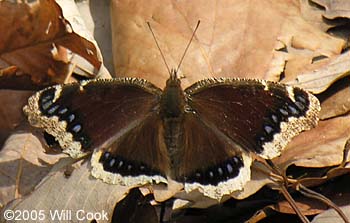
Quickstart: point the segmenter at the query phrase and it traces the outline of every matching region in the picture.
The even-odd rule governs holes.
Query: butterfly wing
[[[128,185],[135,185],[155,181],[160,182],[165,181],[164,176],[168,168],[166,151],[158,142],[161,122],[158,118],[157,112],[161,90],[145,80],[134,78],[121,78],[109,80],[93,80],[80,83],[53,86],[38,92],[29,99],[28,105],[24,107],[24,111],[32,125],[43,129],[57,140],[64,151],[73,157],[79,157],[87,153],[95,151],[92,158],[93,175],[107,182]]]
[[[240,146],[220,132],[215,126],[204,122],[195,113],[187,112],[184,118],[184,144],[181,156],[182,158],[176,175],[176,180],[184,183],[184,187],[187,192],[197,189],[205,195],[215,199],[220,200],[223,195],[232,193],[234,191],[242,189],[245,184],[250,178],[250,168],[252,160],[248,153],[241,148]]]
[[[166,176],[169,172],[169,157],[164,142],[162,132],[162,123],[157,113],[150,113],[144,120],[124,134],[116,139],[113,143],[94,153],[91,162],[93,168],[92,175],[109,183],[131,186],[142,185],[148,183],[156,182],[157,183],[162,182],[167,183]]]
[[[185,90],[187,98],[189,109],[194,111],[199,118],[205,122],[216,127],[220,132],[242,147],[244,150],[254,152],[267,159],[271,159],[279,155],[284,148],[291,139],[302,131],[309,129],[315,126],[318,120],[318,113],[320,109],[319,102],[315,96],[299,88],[285,85],[273,82],[259,80],[231,79],[222,78],[218,79],[209,79],[197,82]]]

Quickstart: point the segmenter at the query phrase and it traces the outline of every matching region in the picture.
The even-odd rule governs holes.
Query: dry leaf
[[[11,133],[15,128],[19,126],[22,121],[24,121],[24,118],[22,110],[23,106],[27,103],[28,98],[33,92],[25,91],[0,90],[0,105],[1,103],[0,112],[0,152],[4,141]]]
[[[178,2],[168,1],[131,4],[127,1],[120,1],[112,0],[112,35],[115,69],[120,76],[136,76],[146,78],[159,86],[163,86],[168,76],[166,69],[146,24],[147,20],[151,23],[170,68],[177,66],[197,21],[201,19],[201,24],[180,69],[180,73],[185,77],[182,81],[184,87],[189,85],[195,81],[206,77],[219,76],[251,77],[266,79],[279,80],[279,76],[283,70],[286,58],[292,58],[284,53],[274,51],[281,48],[281,44],[288,48],[297,48],[303,50],[314,51],[316,55],[334,55],[339,54],[345,42],[332,37],[309,24],[301,17],[298,1],[249,1],[240,1],[222,2],[218,1],[186,2]],[[264,9],[262,14],[260,9]]]
[[[338,116],[343,115],[349,112],[350,108],[350,81],[348,77],[347,77],[338,81],[330,87],[327,91],[320,95],[319,96],[321,103],[321,111],[319,115],[320,119],[323,120],[331,118]]]
[[[114,185],[110,185],[103,182],[92,177],[90,173],[90,169],[87,162],[72,172],[71,176],[67,177],[64,173],[65,167],[71,163],[72,159],[69,158],[70,161],[66,160],[62,160],[56,164],[43,182],[29,195],[18,202],[16,202],[5,207],[4,210],[10,209],[15,210],[44,210],[47,222],[55,222],[49,218],[50,211],[59,210],[71,210],[72,214],[71,222],[78,222],[76,215],[80,209],[86,213],[89,212],[97,213],[107,213],[107,219],[103,219],[98,223],[106,222],[110,222],[115,204],[125,196],[129,189],[125,187]],[[3,215],[0,216],[0,221],[2,221]]]
[[[326,120],[328,121],[320,121],[318,126],[310,131],[304,132],[293,139],[293,140],[287,147],[281,156],[274,159],[274,162],[285,168],[292,164],[299,166],[312,167],[322,167],[338,165],[343,161],[343,152],[346,141],[350,138],[350,120],[349,115]]]
[[[323,16],[329,19],[340,18],[338,17],[346,18],[350,18],[350,2],[348,1],[337,0],[333,1],[327,0],[310,0],[313,2],[324,7],[325,9],[325,14],[324,12]]]
[[[301,2],[300,6],[301,13],[303,17],[306,21],[314,26],[318,27],[321,30],[326,32],[326,31],[334,25],[332,25],[328,23],[326,23],[323,16],[324,12],[323,8],[321,8],[318,4],[314,4],[314,2],[309,0],[302,0],[299,2]]]
[[[73,32],[84,38],[90,42],[93,43],[96,48],[96,56],[99,61],[104,62],[99,48],[97,43],[94,38],[91,34],[94,30],[88,30],[85,23],[87,21],[82,16],[76,4],[76,1],[66,0],[56,0],[56,3],[61,7],[64,18],[68,21],[72,28]],[[96,71],[96,67],[89,63],[83,58],[78,55],[74,55],[71,61],[72,64],[77,64],[73,72],[82,76],[91,77]],[[104,67],[104,63],[102,63],[100,68],[95,78],[111,78],[111,76],[107,69]],[[103,36],[109,36],[104,33]],[[110,44],[110,40],[108,43]]]
[[[320,93],[324,91],[332,84],[339,79],[345,76],[349,75],[350,71],[349,66],[350,68],[350,53],[347,52],[340,55],[320,62],[308,67],[308,70],[304,71],[303,73],[299,73],[295,81],[289,81],[288,84],[300,87],[308,90],[316,94]]]
[[[36,82],[47,82],[50,78],[55,81],[60,82],[65,79],[65,75],[69,72],[68,67],[69,57],[68,52],[61,49],[60,46],[68,49],[80,55],[90,62],[98,70],[101,64],[97,57],[97,52],[95,47],[92,43],[72,32],[70,26],[62,16],[61,8],[52,0],[39,0],[29,4],[25,3],[14,4],[9,1],[0,1],[0,29],[3,33],[0,38],[0,58],[11,65],[15,65],[28,74],[34,75],[31,78]]]
[[[311,222],[312,223],[330,223],[343,222],[342,218],[340,218],[339,214],[334,211],[336,210],[330,209],[320,214],[314,218]],[[341,207],[341,209],[348,218],[350,218],[350,205],[346,205],[346,206]]]
[[[0,206],[4,205],[8,202],[16,198],[18,198],[31,192],[34,188],[47,174],[50,170],[52,165],[61,157],[66,155],[57,156],[45,154],[40,142],[36,137],[31,134],[26,133],[20,134],[19,133],[10,136],[6,141],[4,146],[0,152],[0,189]]]

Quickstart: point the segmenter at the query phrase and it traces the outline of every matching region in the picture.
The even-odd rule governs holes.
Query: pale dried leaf
[[[52,164],[56,163],[58,159],[66,155],[53,155],[45,154],[45,151],[40,142],[36,137],[31,134],[25,133],[18,133],[10,136],[5,143],[4,146],[0,152],[0,204],[4,205],[11,200],[18,198],[31,192],[34,188],[46,175],[50,170]]]
[[[312,223],[332,223],[343,222],[342,218],[339,215],[334,209],[330,209],[316,216],[311,222]],[[350,205],[347,205],[345,206],[339,208],[344,212],[348,219],[350,219]]]
[[[350,69],[349,70],[350,64],[350,53],[347,52],[324,61],[316,63],[312,66],[308,67],[308,71],[302,72],[297,76],[296,80],[288,82],[289,84],[303,88],[312,92],[316,94],[320,93],[324,91],[332,84],[337,80],[345,76],[349,75]]]
[[[307,22],[312,24],[312,25],[316,26],[320,29],[324,31],[326,31],[333,26],[325,22],[323,16],[324,12],[319,5],[313,3],[312,0],[301,0],[300,6],[301,13],[303,17]]]
[[[320,5],[324,7],[326,11],[325,12],[323,15],[325,17],[329,19],[332,19],[341,17],[346,18],[350,18],[350,3],[349,1],[337,0],[311,0],[311,1]]]
[[[129,189],[121,186],[107,184],[92,177],[90,173],[90,169],[87,162],[72,172],[71,176],[65,177],[64,170],[67,165],[67,160],[63,160],[57,164],[42,183],[37,187],[35,191],[15,204],[7,206],[5,209],[20,210],[44,210],[47,217],[45,222],[58,222],[49,218],[50,210],[71,210],[73,214],[70,222],[78,222],[75,214],[79,210],[83,210],[85,213],[90,212],[96,213],[97,212],[107,212],[108,220],[104,219],[97,222],[110,222],[115,204],[125,196]]]
[[[75,1],[67,0],[56,0],[56,3],[61,7],[63,16],[69,23],[72,27],[73,32],[84,38],[94,44],[96,48],[97,57],[99,61],[103,61],[101,53],[97,43],[92,35],[92,32],[86,27],[85,20],[80,13]],[[75,55],[75,58],[72,59],[72,64],[76,65],[74,72],[80,74],[80,75],[89,77],[96,72],[96,68],[91,64],[78,55]],[[100,70],[98,73],[97,78],[112,78],[108,71],[102,63]]]
[[[167,185],[157,184],[159,185],[154,185],[152,186],[155,200],[158,202],[162,202],[167,200],[171,198],[177,193],[182,190],[183,190],[183,184],[172,180],[170,179],[168,179],[168,183]]]

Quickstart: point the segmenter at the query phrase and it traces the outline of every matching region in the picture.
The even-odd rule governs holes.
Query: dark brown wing
[[[43,129],[48,133],[55,137],[64,151],[74,157],[78,157],[94,149],[106,144],[110,144],[114,140],[136,126],[157,109],[161,90],[144,80],[135,78],[119,78],[121,79],[84,81],[80,84],[58,85],[43,90],[37,93],[30,98],[27,106],[24,107],[24,111],[32,125]]]
[[[268,81],[237,79],[209,79],[198,82],[185,90],[187,97],[189,110],[193,110],[200,119],[207,123],[214,126],[223,134],[239,145],[247,151],[255,152],[265,158],[271,159],[279,155],[281,151],[292,138],[303,130],[307,130],[316,125],[320,108],[317,98],[302,89]]]
[[[94,151],[92,159],[92,174],[96,177],[110,183],[134,186],[151,182],[166,182],[165,176],[169,167],[166,149],[161,144],[161,122],[158,117],[158,107],[161,90],[144,80],[132,78],[119,78],[121,79],[84,81],[80,84],[58,85],[43,90],[32,96],[24,110],[32,125],[42,128],[59,142],[64,151],[74,157],[79,157],[85,153]]]
[[[92,158],[92,173],[95,177],[100,178],[109,183],[133,186],[155,182],[157,183],[162,182],[166,183],[166,176],[169,172],[169,160],[167,151],[163,140],[162,127],[162,123],[157,113],[152,113],[142,121],[138,123],[135,127],[126,132],[115,140],[112,144],[107,147],[95,152]]]
[[[251,159],[248,153],[243,150],[240,146],[220,132],[215,126],[207,124],[201,121],[199,117],[194,113],[189,112],[185,114],[184,121],[184,144],[181,156],[182,157],[176,175],[176,180],[185,183],[185,190],[188,192],[197,189],[207,196],[220,200],[223,195],[228,194],[234,191],[242,189],[245,184],[250,178],[250,171]]]

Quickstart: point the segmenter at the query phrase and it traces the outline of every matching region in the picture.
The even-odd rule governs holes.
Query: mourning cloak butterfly
[[[207,196],[218,199],[225,195],[241,189],[250,178],[250,169],[253,153],[265,159],[271,159],[279,155],[290,140],[302,131],[310,129],[317,124],[320,107],[319,102],[315,96],[299,88],[263,80],[216,78],[201,80],[183,91],[175,71],[172,71],[163,91],[146,80],[137,78],[119,78],[108,80],[92,80],[79,83],[53,86],[38,92],[29,98],[28,105],[24,107],[24,111],[32,125],[43,129],[58,141],[64,152],[76,158],[88,153],[92,153],[92,175],[109,183],[133,186],[162,182],[167,184],[167,177],[183,183],[187,192],[198,189]]]

